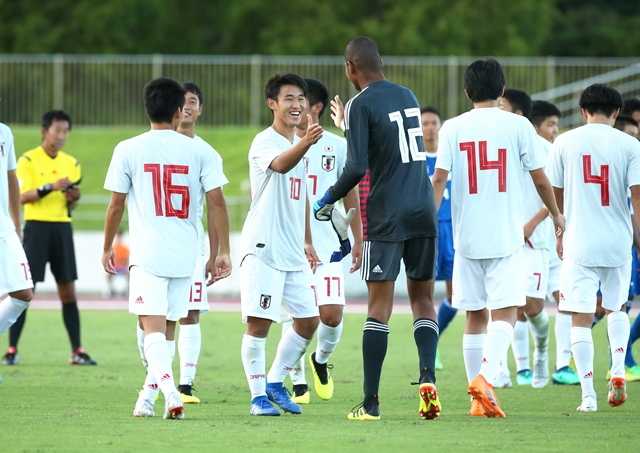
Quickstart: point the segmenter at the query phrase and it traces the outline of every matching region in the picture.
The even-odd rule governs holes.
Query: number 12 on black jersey
[[[420,120],[421,115],[419,108],[410,108],[404,110],[406,118],[418,118],[419,127],[407,128],[409,139],[407,144],[407,138],[405,134],[404,121],[403,117],[400,111],[395,111],[388,114],[391,122],[396,122],[398,127],[399,147],[403,164],[404,163],[410,163],[409,152],[411,153],[411,159],[414,161],[426,161],[426,151],[419,151],[418,143],[416,139],[423,136],[422,126]]]

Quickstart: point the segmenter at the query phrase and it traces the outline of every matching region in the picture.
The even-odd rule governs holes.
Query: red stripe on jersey
[[[366,173],[361,180],[358,187],[359,191],[360,207],[362,224],[363,234],[363,239],[367,239],[367,228],[368,224],[366,211],[367,201],[370,190],[370,173],[368,169]]]

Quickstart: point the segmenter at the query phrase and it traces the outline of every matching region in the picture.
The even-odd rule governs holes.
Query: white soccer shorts
[[[547,296],[551,301],[555,302],[554,293],[560,290],[560,274],[562,266],[563,261],[558,257],[557,252],[554,247],[554,249],[549,251],[549,274],[547,292]]]
[[[559,310],[577,313],[596,313],[598,284],[601,281],[602,307],[612,311],[619,311],[622,305],[627,302],[631,275],[631,256],[626,263],[617,267],[585,267],[565,259],[563,263],[560,278],[560,295]]]
[[[196,257],[196,263],[193,275],[191,281],[191,288],[189,297],[188,310],[199,310],[200,314],[207,313],[210,309],[208,301],[205,270],[205,263],[203,254]]]
[[[177,278],[158,277],[147,272],[139,266],[132,266],[130,270],[129,312],[136,315],[165,316],[170,321],[176,321],[188,315],[188,303],[191,284],[191,277]]]
[[[523,254],[521,247],[516,252],[506,257],[487,259],[472,259],[464,257],[460,253],[456,253],[454,260],[453,275],[453,299],[452,303],[455,308],[470,311],[477,311],[485,308],[492,310],[525,305]]]
[[[546,296],[547,292],[549,272],[549,264],[548,251],[545,249],[535,249],[525,244],[523,247],[523,255],[525,275],[525,296],[544,300]]]
[[[344,273],[342,263],[338,262],[317,265],[316,273],[312,276],[314,276],[316,290],[318,301],[318,306],[329,305],[345,305],[344,284]]]
[[[283,322],[293,318],[307,318],[319,316],[315,284],[311,269],[291,272],[274,269],[259,258],[251,254],[245,256],[241,264],[241,292],[242,320],[246,323],[248,317],[269,319],[275,322]]]
[[[0,280],[0,296],[9,293],[26,289],[33,288],[33,283],[27,258],[21,243],[19,237],[15,232],[3,238],[0,238],[0,257],[1,261]]]

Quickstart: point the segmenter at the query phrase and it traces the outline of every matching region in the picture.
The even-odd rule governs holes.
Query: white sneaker
[[[500,372],[496,378],[494,383],[493,386],[495,388],[512,388],[512,383],[511,379],[509,375],[502,371],[500,371]]]
[[[549,382],[549,360],[548,351],[540,352],[536,349],[534,352],[533,361],[533,369],[532,388],[543,388],[547,386]]]
[[[577,408],[577,411],[582,412],[597,412],[597,400],[594,398],[586,398],[582,400],[582,404]]]
[[[165,419],[169,419],[184,420],[183,403],[177,392],[172,392],[167,399],[165,406],[165,412],[163,418]]]
[[[137,400],[133,414],[133,415],[137,417],[154,417],[155,415],[153,408],[153,404],[146,400]]]

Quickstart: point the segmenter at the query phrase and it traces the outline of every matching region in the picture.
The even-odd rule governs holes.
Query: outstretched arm
[[[311,146],[316,143],[322,137],[323,131],[322,127],[318,124],[314,124],[311,116],[307,114],[308,118],[308,127],[305,136],[295,145],[275,158],[273,160],[269,166],[270,169],[278,173],[285,174],[295,167],[300,161]]]
[[[207,286],[230,275],[232,269],[232,265],[230,257],[229,224],[229,220],[226,202],[222,193],[222,189],[219,187],[206,192],[207,205],[212,207],[211,210],[219,244],[219,250],[215,261],[216,263],[215,268],[216,274],[207,281]]]

